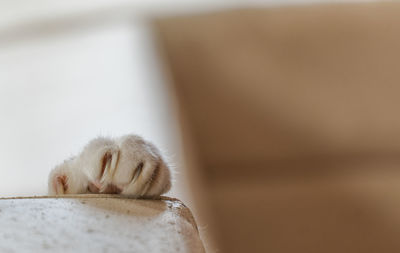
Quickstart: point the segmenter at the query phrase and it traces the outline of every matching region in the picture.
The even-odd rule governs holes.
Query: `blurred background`
[[[173,106],[173,102],[160,61],[160,56],[156,49],[151,20],[157,17],[167,15],[202,12],[240,7],[284,5],[313,2],[309,1],[160,1],[121,0],[113,1],[94,0],[59,2],[41,0],[33,2],[22,0],[13,1],[1,0],[0,5],[0,96],[1,106],[0,145],[2,166],[0,168],[0,196],[45,194],[47,187],[47,174],[54,165],[79,151],[87,141],[98,135],[117,136],[131,132],[139,134],[152,141],[163,149],[172,162],[176,164],[178,176],[181,172],[180,157],[180,132]],[[175,185],[179,186],[182,180],[178,180]]]
[[[398,252],[400,248],[397,235],[400,231],[400,188],[399,184],[400,138],[398,60],[400,56],[400,38],[397,30],[400,24],[400,6],[399,2],[361,1],[223,1],[95,0],[55,2],[51,1],[1,0],[0,8],[0,197],[46,195],[48,173],[57,164],[80,151],[89,140],[99,135],[115,136],[134,132],[155,143],[176,169],[174,186],[168,195],[182,199],[193,211],[208,252]]]

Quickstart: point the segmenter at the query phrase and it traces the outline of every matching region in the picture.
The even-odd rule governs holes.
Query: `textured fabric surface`
[[[0,252],[204,252],[203,246],[198,234],[197,227],[189,209],[177,199],[163,198],[159,200],[143,200],[124,198],[112,195],[75,195],[59,198],[43,197],[0,199]]]

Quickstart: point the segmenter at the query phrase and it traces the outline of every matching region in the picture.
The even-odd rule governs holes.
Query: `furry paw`
[[[52,170],[49,177],[49,194],[68,194],[91,193],[109,193],[131,195],[138,197],[156,197],[168,191],[171,186],[171,174],[169,168],[163,159],[158,149],[151,143],[136,135],[127,135],[116,139],[104,138],[97,138],[88,143],[88,144],[78,156],[70,159]]]

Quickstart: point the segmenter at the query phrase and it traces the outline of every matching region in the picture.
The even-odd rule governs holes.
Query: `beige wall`
[[[400,248],[397,236],[400,231],[400,188],[400,119],[398,115],[400,87],[399,69],[400,49],[400,3],[385,3],[316,5],[266,9],[246,9],[160,19],[155,23],[165,61],[171,75],[180,106],[187,148],[194,153],[193,181],[197,187],[200,208],[205,208],[209,216],[200,222],[208,224],[218,242],[217,248],[223,252],[398,252]]]

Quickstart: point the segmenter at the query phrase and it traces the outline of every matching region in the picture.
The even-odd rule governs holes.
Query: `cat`
[[[98,137],[89,142],[84,148],[80,154],[65,161],[56,167],[49,173],[48,188],[49,195],[75,194],[96,193],[129,195],[136,197],[157,197],[166,192],[171,188],[171,172],[169,167],[162,157],[159,150],[151,143],[136,135],[127,135],[117,138]]]

